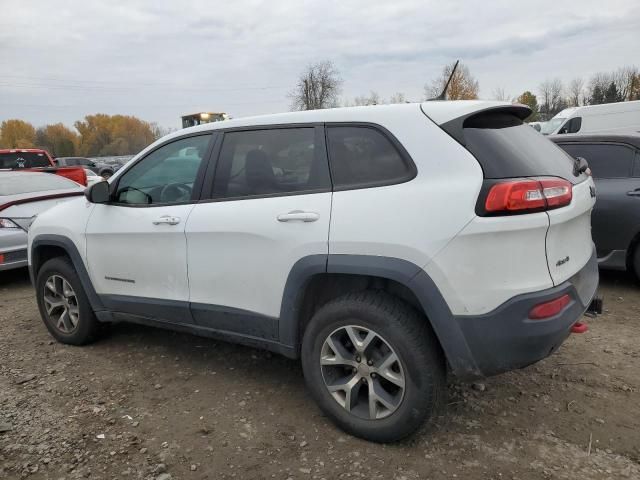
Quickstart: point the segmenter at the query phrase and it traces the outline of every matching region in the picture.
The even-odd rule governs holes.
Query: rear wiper
[[[589,169],[588,162],[582,157],[577,157],[574,159],[573,168],[573,173],[576,177],[583,173],[587,171],[588,167]]]

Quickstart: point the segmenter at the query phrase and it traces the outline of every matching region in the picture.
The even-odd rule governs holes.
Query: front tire
[[[56,257],[45,262],[38,272],[36,282],[36,295],[38,307],[45,326],[58,342],[74,345],[84,345],[93,341],[98,337],[100,325],[91,307],[78,275],[70,261],[64,257]]]
[[[443,355],[427,320],[407,304],[383,292],[367,291],[345,295],[322,306],[314,315],[305,332],[302,345],[302,364],[306,383],[314,399],[329,418],[348,433],[374,442],[393,442],[413,434],[435,411],[445,393],[445,369]]]

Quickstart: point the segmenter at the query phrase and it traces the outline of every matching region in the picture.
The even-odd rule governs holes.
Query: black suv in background
[[[106,179],[112,176],[122,165],[99,162],[83,157],[58,157],[53,161],[59,166],[80,166],[88,169],[101,176]]]
[[[633,271],[640,279],[640,135],[632,134],[625,135],[613,134],[579,135],[564,134],[547,137],[573,157],[583,157],[589,163],[597,188],[597,200],[592,216],[592,235],[597,249],[599,267]]]

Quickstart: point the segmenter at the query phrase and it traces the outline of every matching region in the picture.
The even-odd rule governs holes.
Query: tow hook
[[[591,302],[584,315],[591,318],[595,318],[597,315],[602,314],[603,310],[603,298],[600,296],[596,296]],[[571,331],[573,333],[585,333],[588,329],[588,324],[578,321],[572,326]]]

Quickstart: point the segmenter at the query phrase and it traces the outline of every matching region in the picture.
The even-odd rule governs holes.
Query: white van
[[[605,132],[609,133],[640,132],[640,100],[624,102],[576,107],[564,109],[542,126],[541,133],[546,135],[553,134]]]

